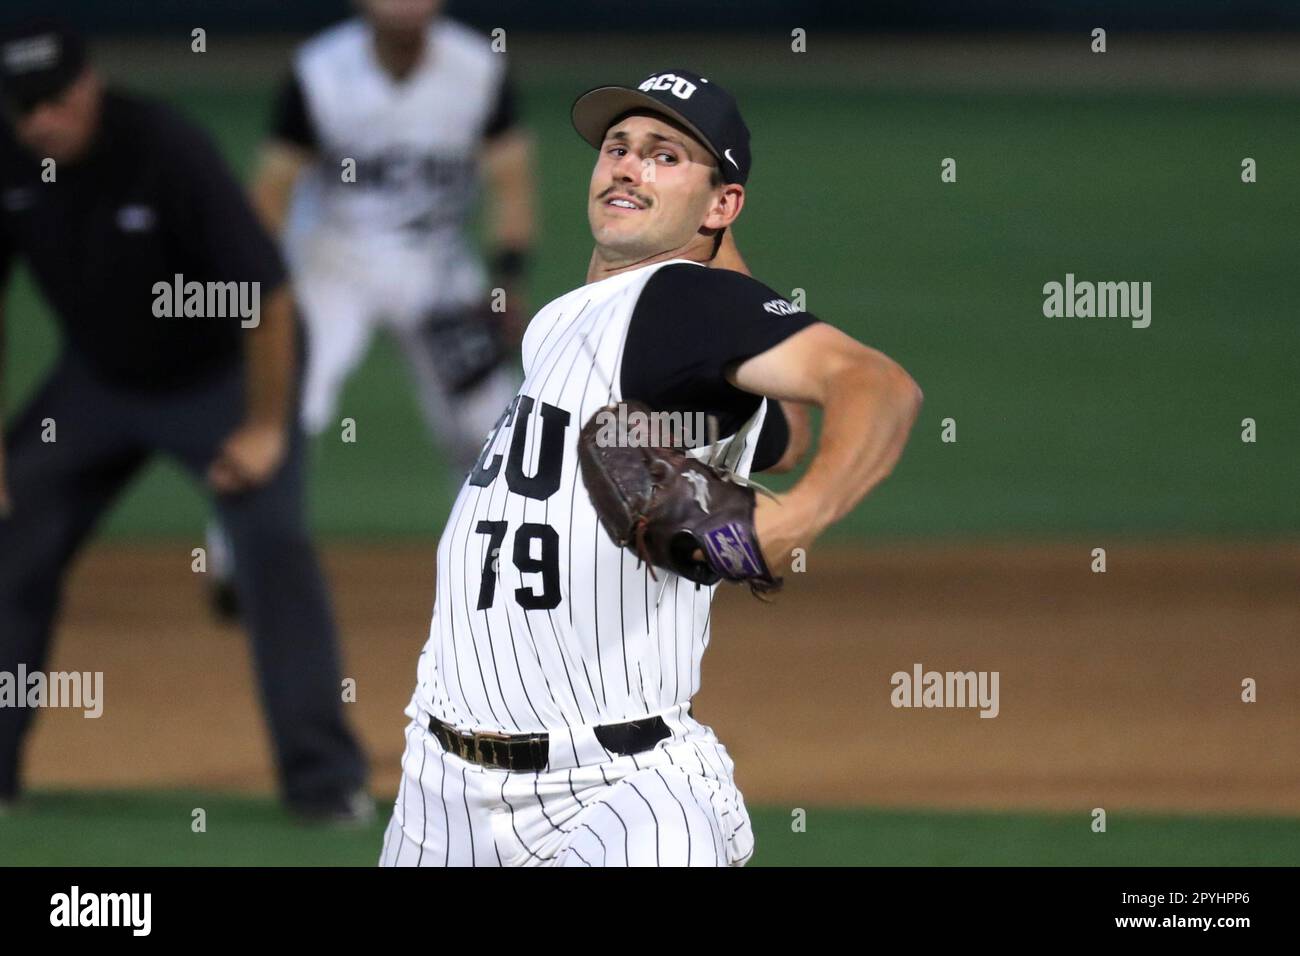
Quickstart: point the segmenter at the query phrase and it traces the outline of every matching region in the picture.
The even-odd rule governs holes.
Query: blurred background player
[[[531,138],[518,124],[515,97],[504,54],[493,51],[489,38],[441,15],[442,0],[359,0],[361,15],[322,32],[301,47],[279,96],[270,138],[262,150],[253,188],[254,202],[268,228],[283,237],[293,280],[309,331],[302,417],[312,436],[336,425],[340,391],[368,352],[375,330],[383,326],[395,337],[408,364],[428,429],[450,463],[458,485],[519,382],[513,357],[520,333],[522,283],[534,235],[534,183]],[[480,180],[488,185],[487,237],[493,248],[486,271],[469,232]],[[210,550],[217,556],[217,581],[229,578],[220,529],[210,527]],[[232,588],[218,584],[214,596],[219,617],[236,614]]]
[[[5,432],[0,464],[0,672],[43,671],[68,567],[99,519],[153,455],[164,454],[209,488],[238,560],[235,584],[247,620],[286,803],[306,817],[360,822],[372,816],[363,754],[342,716],[337,638],[327,592],[303,518],[303,438],[295,418],[297,324],[280,256],[208,138],[164,105],[106,87],[86,61],[81,39],[57,24],[32,24],[0,42],[0,89],[6,121],[0,126],[0,283],[6,280],[15,257],[22,256],[56,317],[64,340],[55,368]],[[157,283],[169,288],[178,274],[187,282],[245,284],[258,304],[247,328],[225,308],[197,316],[159,309]],[[18,795],[21,746],[33,709],[0,706],[0,803]]]

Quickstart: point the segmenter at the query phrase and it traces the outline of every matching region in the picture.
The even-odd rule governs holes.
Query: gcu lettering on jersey
[[[488,438],[455,504],[439,544],[436,605],[410,715],[422,712],[459,727],[515,733],[628,720],[688,702],[699,686],[700,660],[709,641],[709,608],[713,591],[658,570],[658,580],[603,532],[580,478],[575,440],[581,425],[606,404],[623,400],[619,372],[629,321],[644,285],[665,262],[587,285],[548,304],[533,320],[522,344],[526,379]],[[747,474],[766,409],[763,404],[735,434],[691,452]]]
[[[361,148],[352,150],[350,156],[337,155],[330,158],[326,164],[333,169],[339,168],[342,160],[352,157],[356,164],[356,182],[345,182],[340,178],[327,180],[333,188],[355,190],[369,189],[416,192],[420,190],[443,191],[459,196],[472,187],[476,173],[476,158],[469,155],[444,156],[419,152],[407,146],[397,145],[375,153],[367,153]],[[449,202],[443,197],[440,202]]]
[[[672,73],[667,73],[653,76],[642,82],[638,88],[645,93],[652,90],[668,91],[680,99],[689,99],[697,88],[695,84]]]

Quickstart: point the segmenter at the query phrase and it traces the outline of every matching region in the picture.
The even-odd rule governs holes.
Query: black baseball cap
[[[635,87],[603,86],[587,91],[574,102],[571,114],[573,125],[585,141],[599,149],[610,126],[628,112],[644,108],[662,114],[681,124],[705,145],[716,158],[725,181],[744,185],[751,168],[750,134],[733,96],[722,87],[699,74],[684,69],[652,73]]]
[[[29,22],[0,36],[0,96],[8,107],[24,115],[42,102],[58,97],[80,76],[86,64],[85,44],[78,35],[63,23],[49,19]]]

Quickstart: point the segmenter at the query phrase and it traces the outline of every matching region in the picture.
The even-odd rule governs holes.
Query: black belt
[[[547,768],[549,757],[549,735],[545,733],[510,735],[491,732],[464,733],[431,716],[428,725],[430,732],[447,751],[465,760],[490,768],[521,772],[539,772]],[[656,716],[627,722],[593,727],[597,740],[606,750],[619,755],[630,755],[652,749],[658,742],[671,736],[671,730],[661,716]]]

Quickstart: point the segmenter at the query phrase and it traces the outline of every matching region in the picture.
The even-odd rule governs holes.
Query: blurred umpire
[[[64,579],[72,558],[115,498],[156,452],[168,455],[215,494],[215,504],[237,554],[237,587],[251,635],[285,799],[290,808],[310,818],[356,820],[374,813],[365,790],[365,758],[342,717],[337,640],[325,584],[304,524],[303,439],[296,425],[297,328],[281,258],[208,138],[167,107],[104,87],[75,33],[52,22],[10,32],[0,43],[0,90],[6,122],[0,125],[0,293],[16,257],[22,256],[61,325],[63,347],[55,368],[22,412],[6,427],[0,460],[0,671],[44,670]],[[20,748],[31,709],[0,708],[0,802],[18,793]],[[193,282],[226,297],[199,296],[199,308],[184,309],[163,287],[178,287],[188,298]]]

